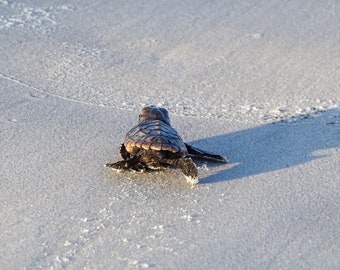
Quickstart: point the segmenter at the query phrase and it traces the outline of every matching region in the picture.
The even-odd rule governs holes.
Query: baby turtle
[[[198,183],[198,173],[196,165],[189,156],[206,159],[214,160],[220,162],[226,163],[228,161],[223,157],[194,147],[188,144],[183,142],[177,131],[170,125],[170,121],[167,109],[154,106],[142,108],[139,118],[138,124],[128,132],[123,143],[120,148],[120,153],[123,160],[113,163],[109,163],[104,166],[119,170],[125,170],[144,171],[150,169],[158,169],[171,166],[179,168],[186,177],[188,182],[194,184]]]

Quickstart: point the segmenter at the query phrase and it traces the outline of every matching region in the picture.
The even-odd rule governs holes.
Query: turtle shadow
[[[216,174],[210,175],[201,179],[199,183],[213,183],[234,180],[249,176],[283,169],[312,161],[325,156],[314,152],[340,146],[340,108],[335,108],[324,111],[319,111],[307,116],[294,116],[283,121],[271,123],[231,133],[190,142],[193,146],[202,147],[207,144],[212,151],[227,157],[228,161],[227,168],[220,170]],[[220,166],[220,164],[209,162],[208,167],[216,166]]]

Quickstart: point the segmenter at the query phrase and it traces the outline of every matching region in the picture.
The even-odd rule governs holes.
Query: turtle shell
[[[181,156],[185,156],[187,152],[186,146],[176,130],[169,125],[160,120],[150,120],[140,123],[131,129],[127,134],[124,143],[127,152],[131,153],[135,152],[135,148],[139,148],[147,150],[164,151],[168,151],[174,153],[180,153]]]

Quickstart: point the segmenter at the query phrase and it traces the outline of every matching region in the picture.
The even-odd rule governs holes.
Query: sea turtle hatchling
[[[122,170],[145,171],[149,169],[158,169],[171,166],[179,168],[186,177],[188,183],[194,184],[198,183],[198,173],[196,165],[189,156],[217,161],[225,163],[228,161],[222,156],[199,149],[183,142],[177,131],[170,125],[170,121],[167,109],[154,106],[142,108],[139,117],[138,124],[131,129],[127,134],[124,142],[119,149],[123,160],[113,163],[109,163],[104,166],[120,171]]]

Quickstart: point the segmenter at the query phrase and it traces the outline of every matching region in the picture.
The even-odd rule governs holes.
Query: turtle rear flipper
[[[140,163],[138,158],[136,156],[134,157],[126,160],[122,160],[114,163],[109,163],[105,164],[105,167],[107,167],[120,171],[127,170],[138,171],[142,172],[146,170],[147,169],[146,166]]]
[[[204,159],[208,159],[219,162],[226,163],[227,163],[227,159],[224,157],[220,155],[209,152],[192,146],[186,143],[185,142],[186,149],[187,147],[188,154],[192,156],[192,157]]]
[[[131,157],[130,153],[128,153],[124,144],[125,143],[121,144],[120,148],[120,152],[121,156],[124,160],[130,159]]]
[[[198,183],[199,182],[198,177],[198,172],[197,168],[195,164],[191,158],[183,157],[182,158],[166,159],[163,160],[162,163],[166,163],[167,164],[172,165],[180,169],[185,176],[187,180],[187,182],[193,185]]]

